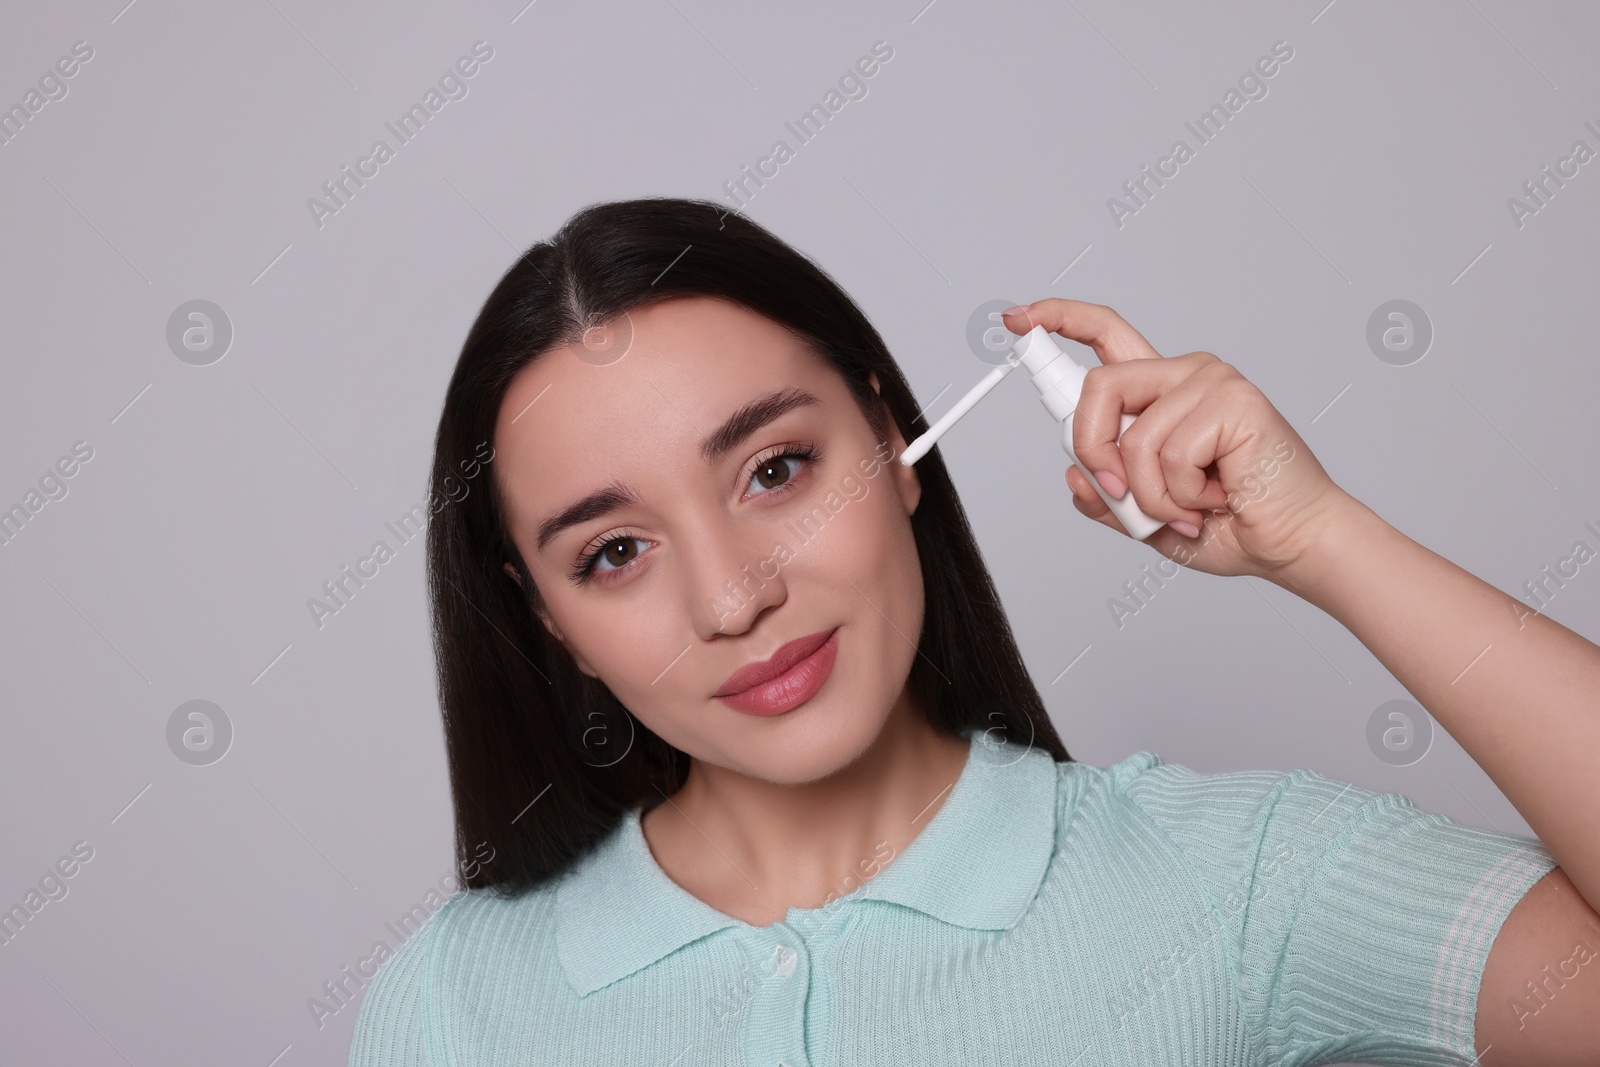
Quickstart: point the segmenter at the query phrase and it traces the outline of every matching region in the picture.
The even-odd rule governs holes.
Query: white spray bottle
[[[908,446],[899,458],[900,463],[910,466],[925,455],[946,431],[951,427],[1019,363],[1026,367],[1045,407],[1053,418],[1063,423],[1063,446],[1069,458],[1105,502],[1130,535],[1139,540],[1145,540],[1166,524],[1147,515],[1138,508],[1130,488],[1120,497],[1110,496],[1093,475],[1079,460],[1072,446],[1074,414],[1088,370],[1059,347],[1051,333],[1040,326],[1036,326],[1013,344],[1007,363],[996,367],[931,427]],[[1118,440],[1137,416],[1124,412],[1121,417]]]

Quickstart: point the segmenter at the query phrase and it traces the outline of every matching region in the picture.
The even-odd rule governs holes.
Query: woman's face
[[[581,347],[548,351],[519,372],[503,400],[495,432],[496,470],[512,536],[544,601],[546,625],[585,673],[596,677],[655,734],[696,759],[769,781],[790,784],[815,780],[850,763],[870,746],[905,692],[923,621],[924,588],[909,518],[921,497],[916,471],[895,462],[905,443],[890,418],[888,443],[879,443],[836,370],[780,325],[729,301],[679,296],[631,312],[632,339],[624,357],[603,365]],[[814,682],[832,650],[832,670],[808,699],[775,714],[749,714],[721,697],[734,673],[794,640],[834,632],[832,641],[785,682]]]

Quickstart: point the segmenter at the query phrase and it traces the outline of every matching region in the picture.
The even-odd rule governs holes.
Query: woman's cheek
[[[631,706],[637,694],[649,688],[638,684],[638,676],[646,674],[653,652],[647,645],[646,616],[655,612],[635,611],[627,598],[592,594],[587,587],[575,589],[566,604],[551,607],[566,640],[568,651],[582,666],[586,665],[624,704]]]
[[[853,501],[834,519],[838,536],[833,539],[838,573],[847,573],[864,594],[871,588],[871,603],[890,616],[897,627],[920,627],[924,595],[919,560],[912,528],[886,472],[867,484],[870,490],[858,501]]]
[[[875,566],[880,556],[881,520],[874,512],[872,498],[870,494],[858,502],[841,496],[833,498],[834,502],[844,501],[843,506],[834,511],[819,503],[809,514],[804,532],[807,539],[796,544],[793,561],[786,570],[794,571],[797,564],[822,581],[841,584],[846,577],[856,584],[875,581]],[[828,517],[820,529],[817,520],[822,514]]]
[[[620,679],[620,688],[612,687],[620,699],[626,691],[625,703],[647,707],[671,700],[673,694],[688,686],[696,676],[692,669],[677,670],[688,665],[689,655],[674,663],[692,636],[682,627],[672,628],[669,620],[685,618],[684,607],[679,604],[656,603],[647,596],[642,604],[636,599],[624,604],[620,600],[615,617],[605,631],[604,646],[611,674]],[[678,685],[664,684],[674,680]]]

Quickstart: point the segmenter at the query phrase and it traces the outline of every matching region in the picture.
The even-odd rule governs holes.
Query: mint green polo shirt
[[[1471,1064],[1478,983],[1495,936],[1511,908],[1556,862],[1537,839],[1482,831],[1418,809],[1401,793],[1375,793],[1304,770],[1201,774],[1142,750],[1106,768],[1053,760],[1048,753],[970,731],[968,760],[949,795],[918,836],[865,883],[821,908],[790,908],[783,920],[759,928],[715,910],[671,881],[649,853],[636,809],[581,863],[548,884],[510,901],[483,889],[456,894],[384,962],[364,994],[350,1053],[350,1067],[625,1064],[819,1067],[965,1065],[1276,1067],[1347,1060],[1385,1065]]]

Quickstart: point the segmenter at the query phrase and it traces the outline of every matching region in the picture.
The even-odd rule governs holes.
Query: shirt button
[[[797,955],[793,949],[785,945],[775,946],[773,964],[775,974],[781,977],[786,978],[792,975],[796,963]]]

